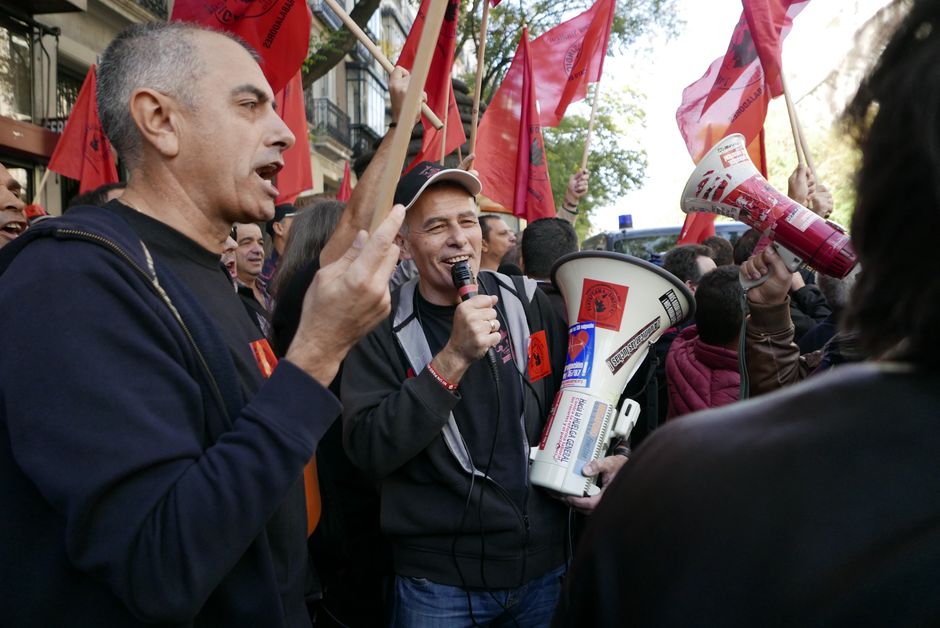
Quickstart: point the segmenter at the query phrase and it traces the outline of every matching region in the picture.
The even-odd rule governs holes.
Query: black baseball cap
[[[266,223],[265,229],[272,238],[274,234],[273,224],[281,222],[285,217],[292,216],[298,213],[298,208],[290,204],[281,204],[275,206],[275,213],[273,218]]]
[[[404,205],[406,210],[411,208],[423,192],[432,184],[443,181],[451,181],[463,187],[471,196],[475,196],[481,192],[482,188],[480,180],[472,173],[462,169],[454,168],[446,168],[435,162],[425,161],[417,164],[411,170],[401,177],[394,196],[394,203]]]

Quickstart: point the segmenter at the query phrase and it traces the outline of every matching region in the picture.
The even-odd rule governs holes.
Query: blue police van
[[[671,226],[645,229],[623,229],[619,231],[601,233],[586,239],[581,246],[581,250],[601,250],[623,253],[661,265],[661,256],[674,247],[682,226]],[[749,226],[740,222],[715,222],[715,234],[729,240],[733,245],[742,234],[749,230]]]

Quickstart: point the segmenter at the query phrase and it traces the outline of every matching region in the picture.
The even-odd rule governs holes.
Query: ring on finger
[[[491,319],[490,322],[491,333],[495,333],[497,329],[498,325],[498,323],[496,319]]]

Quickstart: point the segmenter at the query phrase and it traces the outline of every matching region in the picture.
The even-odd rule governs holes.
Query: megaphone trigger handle
[[[628,438],[637,421],[640,411],[640,407],[639,403],[631,399],[625,399],[622,405],[619,413],[613,425],[610,433],[610,437],[620,437],[622,440]]]
[[[803,265],[803,259],[794,253],[778,243],[773,243],[772,246],[787,268],[792,272],[796,272]],[[738,277],[745,292],[766,282],[771,275],[768,273],[753,281],[742,274]]]

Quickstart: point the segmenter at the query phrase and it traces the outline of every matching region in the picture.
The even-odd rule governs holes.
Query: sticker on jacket
[[[528,371],[530,382],[535,382],[551,375],[551,366],[545,329],[530,335],[528,351]]]
[[[585,322],[572,325],[569,330],[568,350],[561,388],[573,387],[590,387],[593,363],[595,331],[595,322]]]
[[[577,322],[595,322],[598,327],[619,332],[629,287],[621,285],[584,278],[581,301]]]

